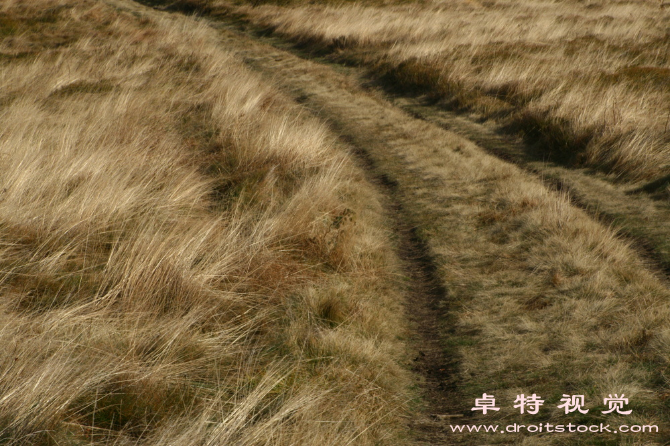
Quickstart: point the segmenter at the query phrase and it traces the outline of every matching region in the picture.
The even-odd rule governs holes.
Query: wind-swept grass
[[[396,361],[403,356],[397,336],[403,331],[397,293],[390,289],[395,263],[385,238],[378,199],[345,155],[335,149],[328,131],[243,67],[235,55],[218,49],[214,32],[184,17],[165,17],[121,1],[114,6],[94,1],[41,0],[5,3],[0,10],[0,288],[3,298],[0,303],[0,441],[4,444],[380,444],[398,432],[396,413],[403,408],[407,377]]]

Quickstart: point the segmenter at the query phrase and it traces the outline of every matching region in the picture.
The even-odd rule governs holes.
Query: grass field
[[[162,444],[241,445],[274,444],[380,444],[402,431],[397,421],[407,402],[408,373],[397,365],[405,353],[398,338],[404,331],[398,291],[390,288],[398,268],[382,222],[378,197],[344,153],[333,149],[333,138],[324,126],[301,113],[292,102],[245,68],[235,55],[216,47],[214,32],[188,18],[155,14],[127,2],[41,0],[30,2],[4,2],[0,7],[0,266],[1,273],[0,436],[1,444]]]
[[[670,5],[653,1],[377,1],[363,5],[339,2],[186,0],[133,2],[129,0],[9,0],[0,6],[0,341],[0,445],[398,445],[402,444],[659,445],[669,442],[670,290],[662,268],[634,239],[599,220],[598,215],[523,166],[508,162],[426,119],[415,119],[387,100],[383,88],[409,100],[418,95],[437,110],[455,110],[463,118],[523,137],[541,156],[617,192],[616,198],[642,196],[656,217],[635,217],[667,243],[664,214],[670,191]],[[451,435],[439,421],[455,414],[466,424],[548,423],[658,425],[660,435]],[[520,415],[508,404],[521,394],[539,394],[548,402],[539,416]],[[452,368],[438,369],[439,392],[427,392],[420,356],[430,347],[429,356]],[[469,410],[482,393],[494,393],[505,410],[485,417]],[[589,414],[566,414],[556,406],[563,394],[584,394]],[[626,394],[633,415],[602,414],[607,393]],[[348,69],[307,60],[310,55],[357,67]]]

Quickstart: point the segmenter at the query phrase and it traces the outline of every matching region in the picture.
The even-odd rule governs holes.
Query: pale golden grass
[[[493,118],[543,143],[545,151],[572,164],[595,166],[628,179],[650,178],[667,172],[670,167],[670,108],[670,62],[668,58],[670,10],[656,1],[624,2],[599,1],[581,2],[521,2],[502,0],[487,2],[469,1],[443,2],[435,0],[424,4],[379,7],[306,5],[290,8],[266,5],[258,7],[241,6],[235,8],[254,22],[295,40],[335,51],[338,58],[370,65],[395,86],[418,88],[456,107],[468,109],[485,118]]]
[[[48,0],[4,3],[1,9],[0,78],[0,309],[0,437],[3,444],[200,444],[204,445],[315,444],[380,444],[398,432],[397,416],[404,406],[407,375],[397,364],[403,353],[397,337],[404,331],[397,293],[390,289],[395,264],[384,232],[378,199],[345,155],[333,148],[332,138],[322,125],[299,114],[298,108],[243,67],[234,54],[219,49],[214,32],[188,18],[163,16],[120,1],[117,8],[95,1]]]

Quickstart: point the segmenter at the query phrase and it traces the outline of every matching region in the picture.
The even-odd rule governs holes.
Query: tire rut
[[[448,440],[442,431],[444,420],[463,417],[462,408],[455,404],[458,393],[458,355],[455,350],[446,348],[443,342],[444,331],[454,326],[454,316],[449,307],[448,291],[440,280],[435,263],[428,246],[418,233],[417,226],[413,224],[411,214],[404,209],[402,194],[397,182],[385,175],[363,148],[354,146],[345,136],[345,142],[356,157],[370,182],[383,192],[383,203],[394,234],[397,238],[396,243],[396,253],[402,263],[404,275],[409,279],[406,289],[407,298],[406,307],[407,317],[414,331],[412,369],[422,377],[422,395],[427,404],[423,409],[423,416],[413,421],[411,426],[418,440],[440,445]]]
[[[427,104],[419,97],[402,96],[387,92],[391,101],[415,117],[435,124],[469,139],[499,158],[517,165],[540,179],[549,187],[567,194],[572,204],[588,213],[593,218],[605,224],[615,227],[631,244],[646,262],[648,268],[667,284],[670,283],[670,227],[666,224],[670,219],[670,205],[662,200],[654,200],[641,193],[639,185],[619,185],[605,179],[602,174],[586,169],[568,168],[554,162],[538,158],[537,148],[505,134],[492,126],[479,123],[462,114],[441,108],[437,105]]]
[[[385,122],[384,116],[391,108],[397,120],[411,121],[413,126],[424,127],[423,121],[413,119],[394,107],[366,94],[355,87],[346,76],[332,78],[329,69],[324,69],[290,54],[267,48],[255,49],[241,50],[245,63],[273,79],[276,84],[323,121],[329,125],[344,147],[354,155],[371,183],[375,184],[382,193],[385,209],[394,235],[397,255],[401,261],[406,279],[406,315],[414,331],[411,337],[412,363],[411,368],[418,374],[423,402],[420,412],[409,424],[417,444],[453,444],[453,439],[446,434],[445,423],[454,418],[462,421],[468,418],[458,393],[459,359],[455,349],[450,347],[444,342],[455,326],[455,316],[450,307],[448,292],[440,276],[429,246],[420,230],[421,223],[416,221],[416,210],[407,205],[414,198],[406,193],[406,189],[413,189],[397,173],[397,169],[415,172],[424,184],[413,186],[425,190],[440,181],[437,177],[425,171],[425,167],[406,159],[389,170],[388,166],[397,163],[398,154],[380,154],[386,144],[407,140],[407,133],[393,131],[395,126]],[[348,95],[343,106],[328,101],[328,97]],[[382,135],[365,124],[384,128],[386,135]],[[310,91],[309,86],[319,85],[319,91]],[[370,134],[378,137],[376,142],[370,141]],[[348,108],[357,109],[356,113],[346,113]],[[225,29],[225,24],[216,24]]]

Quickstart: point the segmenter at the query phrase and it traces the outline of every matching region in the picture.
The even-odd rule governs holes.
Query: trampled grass
[[[385,235],[378,198],[346,156],[333,148],[333,139],[323,125],[301,114],[290,101],[243,67],[234,54],[221,50],[212,31],[188,18],[164,16],[122,1],[111,4],[96,1],[43,0],[5,3],[0,7],[0,280],[3,298],[0,304],[0,442],[4,444],[333,444],[380,444],[398,432],[397,415],[406,401],[407,375],[398,365],[404,349],[397,339],[403,328],[397,292],[390,288],[396,266]]]

